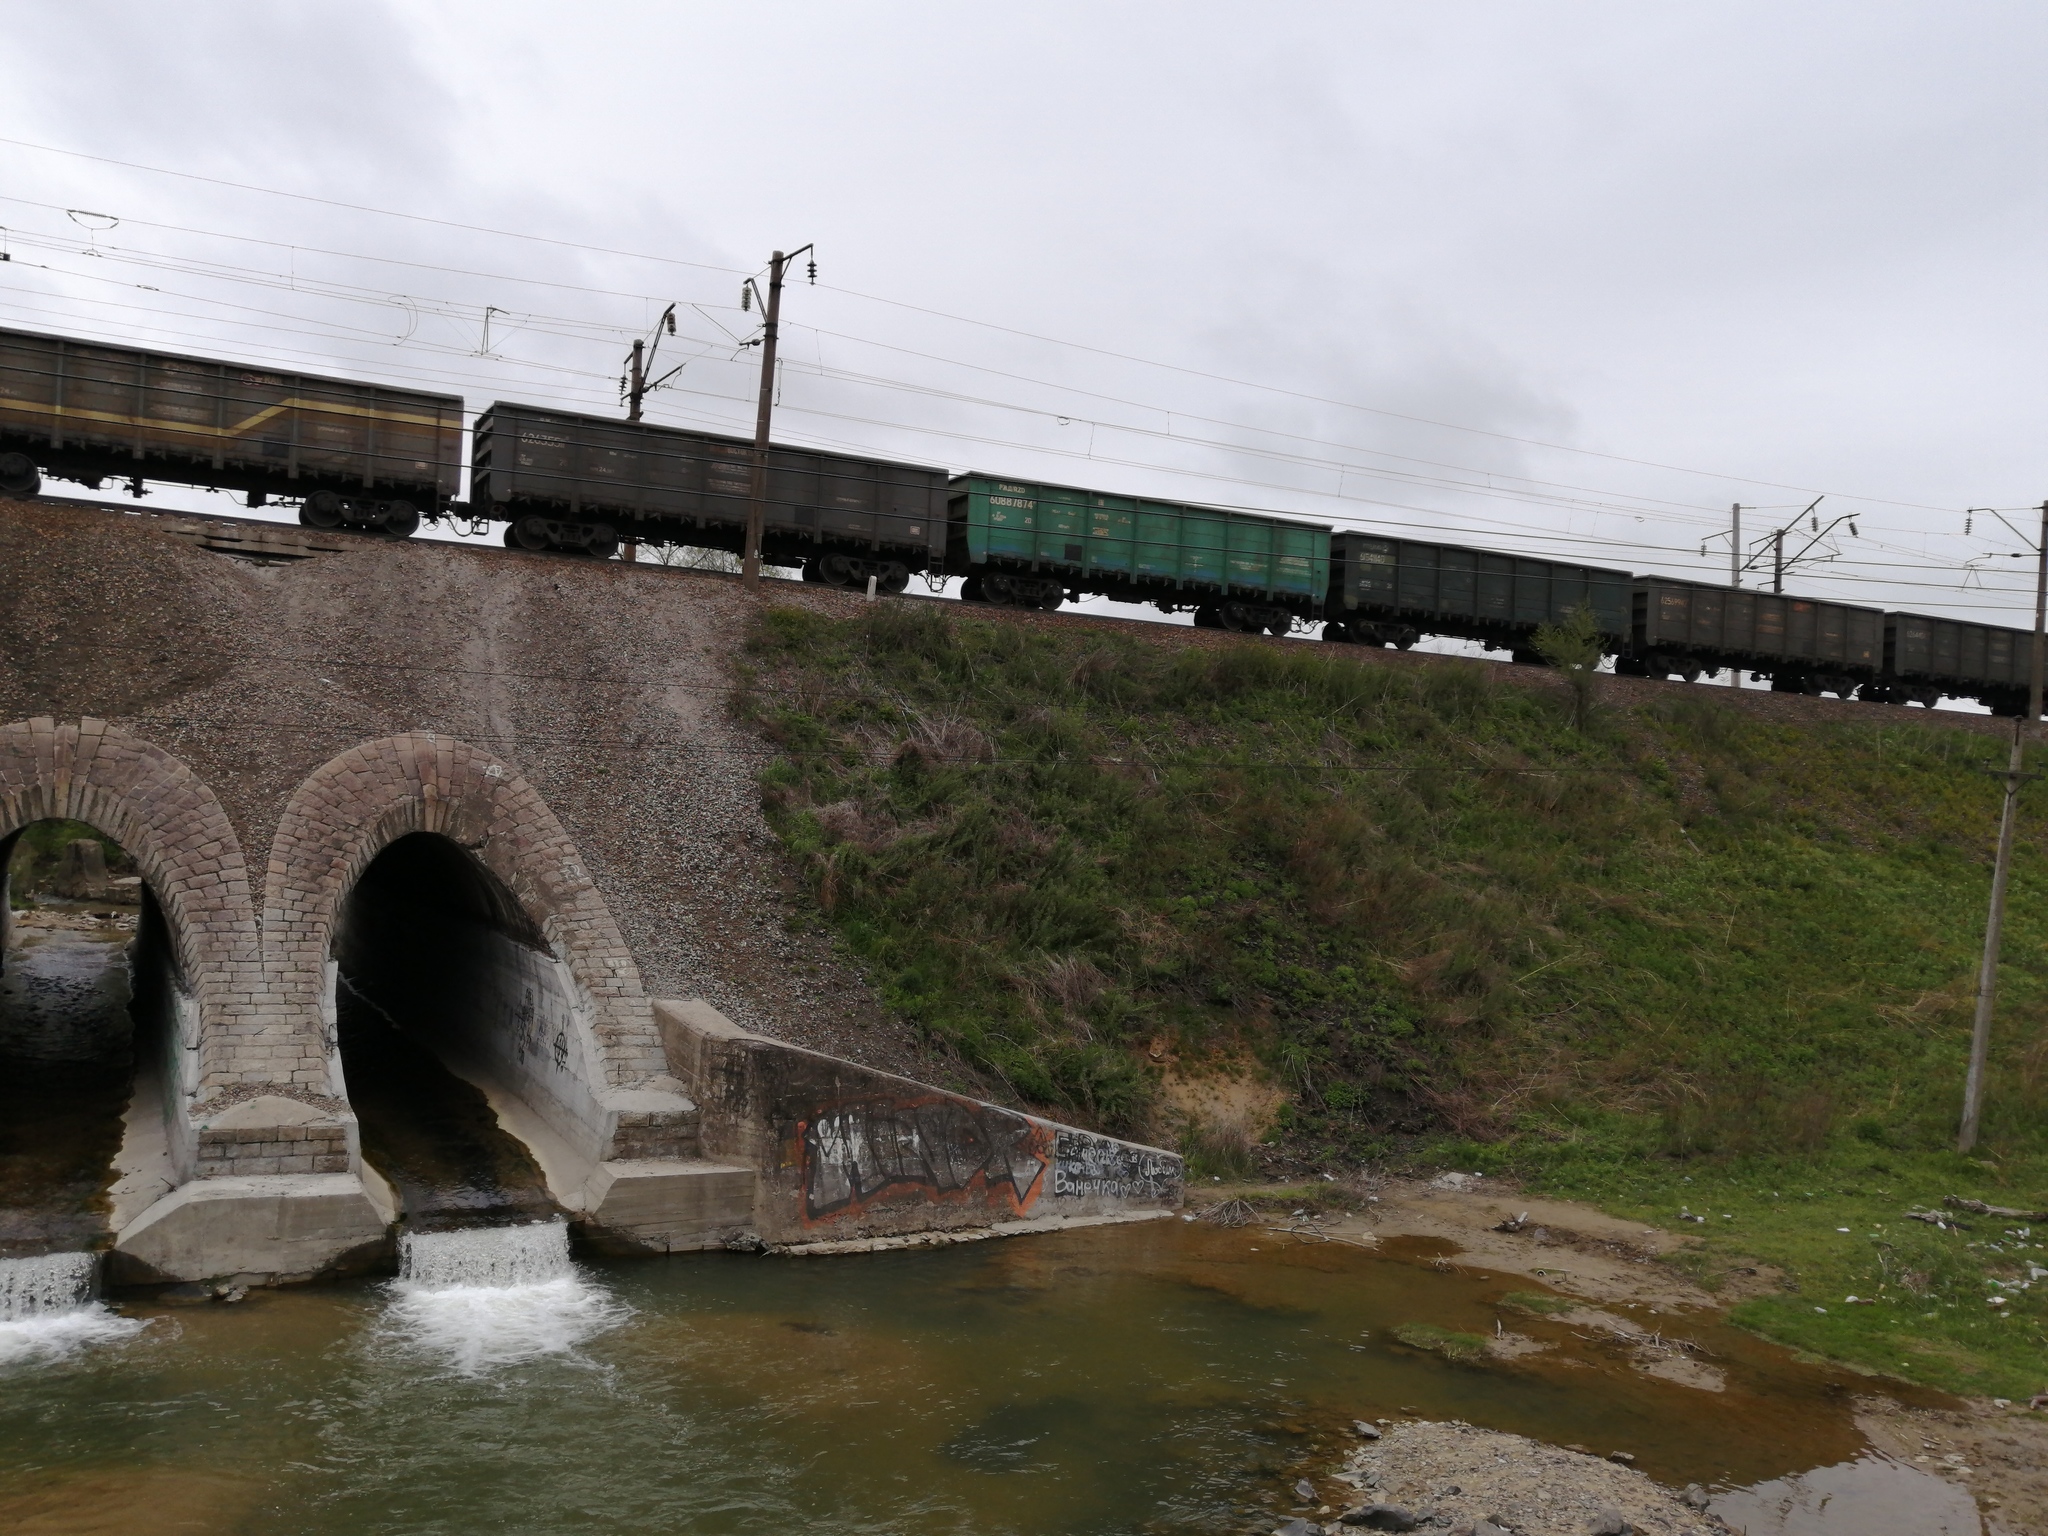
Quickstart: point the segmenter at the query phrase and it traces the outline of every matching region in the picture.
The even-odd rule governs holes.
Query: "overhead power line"
[[[564,248],[740,276],[748,275],[748,270],[630,251],[517,231],[506,230],[249,184],[75,151],[2,136],[0,144],[214,186],[446,228]]]

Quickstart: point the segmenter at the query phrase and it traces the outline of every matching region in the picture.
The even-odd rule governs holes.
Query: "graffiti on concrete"
[[[1181,1178],[1181,1161],[1169,1153],[1062,1128],[1055,1135],[1052,1191],[1055,1198],[1113,1197],[1119,1199],[1152,1199],[1171,1204],[1178,1198]]]
[[[1020,1214],[1039,1196],[1051,1139],[1046,1129],[1017,1114],[948,1096],[936,1095],[911,1099],[871,1099],[838,1105],[819,1112],[802,1127],[801,1148],[806,1215],[813,1220],[856,1212],[894,1192],[918,1192],[922,1197],[989,1198]]]

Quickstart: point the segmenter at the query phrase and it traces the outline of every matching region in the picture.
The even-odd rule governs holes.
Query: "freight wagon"
[[[1518,660],[1534,660],[1532,637],[1538,626],[1560,623],[1573,608],[1590,608],[1610,650],[1620,649],[1628,630],[1633,579],[1629,572],[1365,533],[1347,532],[1334,536],[1325,640],[1408,648],[1423,634],[1452,636],[1511,651]]]
[[[1728,667],[1750,669],[1755,677],[1772,679],[1774,691],[1849,696],[1860,686],[1876,681],[1883,669],[1884,617],[1880,611],[1849,605],[1659,577],[1639,577],[1634,585],[1630,635],[1615,670],[1628,675],[1695,678]]]
[[[427,517],[439,516],[460,487],[463,401],[452,397],[0,328],[0,491],[33,495],[44,474],[98,488],[108,479],[125,480],[138,495],[145,477],[245,492],[252,507],[270,499],[299,502],[301,522],[326,529],[351,524],[405,538]]]
[[[1974,698],[1998,715],[2018,716],[2025,714],[2031,676],[2032,632],[1917,614],[1892,613],[1884,615],[1883,676],[1864,688],[1863,697],[1874,702],[1915,703],[1931,706],[1945,694]]]
[[[953,479],[946,571],[964,577],[962,596],[968,601],[1053,609],[1069,594],[1151,604],[1169,613],[1193,610],[1197,626],[1285,635],[1297,622],[1319,618],[1328,588],[1330,529],[1266,515],[970,474]]]
[[[508,547],[578,549],[606,558],[623,539],[743,552],[755,465],[753,443],[736,437],[499,402],[478,418],[472,452],[471,516],[505,520]],[[826,452],[771,447],[762,548],[768,562],[802,566],[805,580],[864,587],[872,576],[880,592],[901,592],[912,574],[940,562],[947,548],[947,479],[945,471]]]

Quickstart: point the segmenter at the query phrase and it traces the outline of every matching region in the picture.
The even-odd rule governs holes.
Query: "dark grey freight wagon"
[[[1332,538],[1331,586],[1326,608],[1325,640],[1408,648],[1422,633],[1467,638],[1532,660],[1531,639],[1538,626],[1560,622],[1573,608],[1590,607],[1601,631],[1616,649],[1627,635],[1633,579],[1629,572],[1365,533],[1342,532]]]
[[[1617,661],[1616,670],[1630,675],[1692,678],[1726,667],[1744,668],[1772,680],[1774,691],[1849,696],[1856,688],[1877,681],[1883,666],[1884,614],[1878,610],[1793,596],[1657,577],[1636,580],[1629,647]]]
[[[2031,674],[2032,636],[2030,631],[1916,614],[1886,613],[1882,679],[1865,689],[1865,697],[1887,702],[1935,705],[1944,694],[1976,699],[1997,714],[2015,716],[2025,714]]]
[[[463,405],[461,398],[0,328],[0,491],[33,495],[45,474],[98,489],[108,478],[139,485],[150,479],[246,492],[252,506],[272,498],[300,503],[301,521],[324,528],[352,524],[408,536],[423,516],[437,516],[460,487]]]
[[[621,539],[742,552],[752,488],[754,449],[748,439],[497,402],[478,421],[473,436],[471,509],[507,523],[506,544],[530,549],[583,548],[607,556]],[[770,451],[762,552],[769,563],[803,566],[806,580],[863,588],[872,575],[883,593],[902,591],[911,574],[939,564],[946,550],[948,482],[943,470],[776,445]]]

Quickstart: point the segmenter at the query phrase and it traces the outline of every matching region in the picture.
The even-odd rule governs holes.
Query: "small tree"
[[[1533,648],[1546,662],[1563,672],[1572,691],[1573,728],[1583,730],[1591,713],[1598,669],[1604,654],[1603,639],[1596,616],[1588,604],[1569,608],[1559,623],[1540,626],[1533,635]]]

